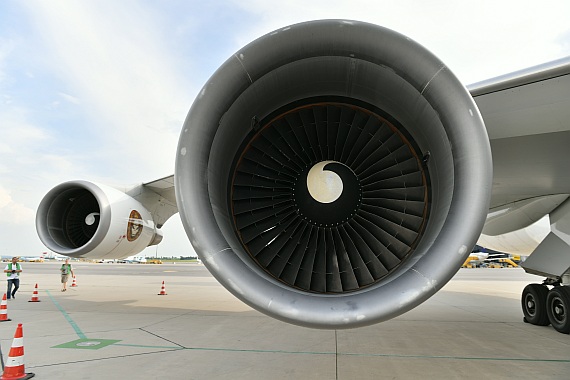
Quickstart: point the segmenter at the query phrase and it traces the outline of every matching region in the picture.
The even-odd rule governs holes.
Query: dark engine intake
[[[440,289],[461,266],[480,233],[487,214],[492,176],[490,149],[485,127],[472,97],[446,66],[425,49],[402,35],[375,25],[351,21],[330,20],[298,24],[271,33],[249,44],[224,63],[202,89],[189,112],[179,141],[175,177],[177,202],[184,226],[193,246],[213,275],[232,293],[251,306],[278,319],[308,327],[343,328],[362,326],[392,318],[420,304]]]

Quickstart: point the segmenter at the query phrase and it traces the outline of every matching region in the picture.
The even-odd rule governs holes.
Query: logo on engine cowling
[[[134,241],[141,235],[143,228],[142,218],[139,212],[133,209],[130,214],[127,229],[127,237],[128,241]]]

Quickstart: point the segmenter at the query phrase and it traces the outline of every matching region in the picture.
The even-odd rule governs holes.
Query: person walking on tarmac
[[[71,264],[69,263],[69,259],[68,257],[63,265],[62,263],[61,270],[61,279],[62,287],[61,291],[64,292],[67,290],[67,282],[69,278],[70,272],[73,277],[74,273]]]
[[[18,261],[19,257],[12,257],[11,262],[5,267],[4,271],[7,275],[7,299],[16,299],[15,295],[19,287],[20,279],[19,281],[19,276],[22,271],[21,265]],[[15,288],[12,290],[12,286]]]

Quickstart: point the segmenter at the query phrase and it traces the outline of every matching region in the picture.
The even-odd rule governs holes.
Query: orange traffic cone
[[[8,318],[7,311],[7,302],[6,293],[3,294],[2,300],[0,304],[0,322],[10,321],[12,320]]]
[[[37,291],[38,286],[36,282],[35,287],[31,300],[27,301],[30,302],[40,302],[39,298],[38,297],[38,289]]]
[[[17,327],[12,345],[9,352],[8,359],[5,365],[3,374],[0,379],[4,380],[21,379],[30,379],[36,375],[32,373],[25,373],[24,356],[23,333],[22,325],[20,322]]]
[[[76,281],[76,277],[74,274],[73,279],[71,286],[72,287],[77,287]]]
[[[162,287],[160,293],[157,295],[167,295],[166,291],[165,290],[165,284],[163,280],[162,285]]]

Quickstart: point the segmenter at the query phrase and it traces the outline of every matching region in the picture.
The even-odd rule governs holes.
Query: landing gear
[[[548,318],[554,329],[561,333],[570,334],[570,288],[565,286],[558,286],[551,289],[548,293],[546,301],[546,309]]]
[[[553,328],[561,333],[570,334],[570,286],[561,286],[559,281],[545,280],[545,284],[529,284],[524,288],[521,299],[521,303],[525,322],[541,326],[545,326],[552,324]],[[546,285],[553,286],[550,290]]]
[[[548,289],[546,285],[540,284],[528,284],[523,291],[521,301],[525,322],[541,326],[546,326],[550,323],[548,317],[546,310],[546,304]]]

